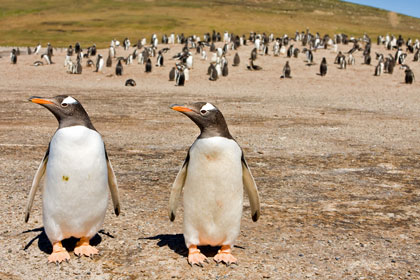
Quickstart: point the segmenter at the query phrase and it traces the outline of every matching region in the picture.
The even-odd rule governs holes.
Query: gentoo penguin
[[[90,55],[92,56],[96,56],[97,51],[96,47],[96,43],[95,45],[94,43],[90,50]]]
[[[128,79],[127,81],[126,79],[125,86],[134,86],[132,87],[136,86],[136,82],[132,79]]]
[[[12,64],[16,64],[17,62],[17,58],[16,49],[12,49],[10,56],[11,62]]]
[[[27,50],[27,54],[30,55],[32,54],[32,51],[30,47],[28,45]]]
[[[87,68],[88,67],[92,67],[94,64],[93,60],[89,59],[88,59],[86,63]]]
[[[117,75],[121,76],[123,72],[123,67],[121,61],[121,59],[119,59],[116,67],[116,75],[119,76]]]
[[[209,76],[210,74],[209,80],[214,81],[216,81],[218,78],[218,73],[214,64],[212,64],[214,63],[210,64],[208,71],[209,71]]]
[[[176,68],[174,67],[173,66],[169,73],[169,81],[174,81],[175,78],[175,74]]]
[[[111,55],[109,52],[106,63],[106,67],[112,67],[112,60]]]
[[[280,78],[291,78],[291,69],[289,63],[289,61],[287,61],[283,69],[283,73]]]
[[[145,72],[148,73],[152,72],[152,63],[150,59],[149,57],[145,65]]]
[[[95,72],[103,71],[102,70],[104,64],[104,60],[101,54],[98,54],[96,63],[96,67]]]
[[[79,54],[82,50],[79,42],[76,42],[74,50],[76,54]]]
[[[38,54],[40,52],[41,48],[41,44],[40,43],[35,47],[34,52],[36,54]]]
[[[185,82],[185,78],[184,69],[182,65],[177,65],[176,78],[175,77],[176,85],[177,86],[184,86]]]
[[[108,203],[108,194],[107,190],[109,187],[113,202],[115,214],[118,216],[120,212],[120,206],[117,183],[112,166],[107,155],[103,140],[92,124],[86,112],[78,100],[70,96],[61,95],[53,98],[30,97],[29,101],[39,104],[51,111],[59,122],[59,126],[50,142],[46,153],[35,175],[30,192],[25,215],[25,222],[27,222],[36,192],[40,185],[41,179],[45,177],[42,195],[43,203],[43,223],[46,234],[53,246],[53,252],[48,258],[49,262],[57,263],[70,260],[70,255],[62,245],[61,240],[73,237],[80,238],[73,252],[79,256],[83,255],[88,256],[98,254],[98,250],[89,245],[89,241],[102,227]]]
[[[50,56],[47,54],[42,54],[41,57],[42,58],[45,60],[46,64],[48,64],[48,65],[53,63]]]
[[[164,58],[161,50],[160,52],[159,50],[156,64],[156,67],[160,67],[164,65]]]
[[[171,105],[171,108],[188,116],[200,129],[200,134],[188,151],[187,156],[172,186],[169,204],[169,219],[174,222],[179,197],[184,188],[183,202],[184,210],[183,232],[186,245],[189,251],[188,258],[190,265],[202,265],[206,258],[197,247],[201,245],[222,246],[214,258],[217,263],[223,262],[228,265],[238,261],[231,253],[234,243],[240,232],[240,226],[243,204],[243,188],[247,193],[250,201],[252,221],[257,221],[260,215],[260,207],[258,191],[241,148],[231,135],[221,112],[214,105],[204,102],[199,102],[188,106]]]
[[[236,53],[234,57],[233,63],[232,66],[238,66],[240,63],[240,58],[238,53]]]
[[[415,78],[414,75],[413,71],[406,65],[405,64],[406,69],[405,70],[405,83],[407,84],[411,84],[413,83]]]
[[[257,59],[257,48],[254,48],[251,52],[250,59],[254,61],[255,60]]]
[[[81,61],[80,57],[77,57],[76,69],[76,73],[74,74],[82,74],[82,68]]]
[[[321,76],[325,76],[327,73],[327,64],[325,56],[322,60],[320,67],[320,74]]]
[[[227,77],[228,75],[228,64],[226,61],[223,65],[222,70],[222,75],[223,77]]]

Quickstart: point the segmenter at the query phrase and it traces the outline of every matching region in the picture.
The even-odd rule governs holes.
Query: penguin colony
[[[45,178],[43,189],[43,222],[46,234],[53,246],[53,252],[48,258],[48,262],[57,263],[70,260],[70,255],[62,245],[62,240],[71,237],[80,238],[73,252],[78,256],[92,256],[98,254],[98,250],[90,245],[89,241],[100,229],[104,220],[108,199],[108,188],[111,195],[115,214],[119,215],[121,209],[116,178],[103,141],[80,102],[71,96],[61,95],[52,98],[32,97],[28,100],[47,108],[58,119],[58,128],[51,140],[33,180],[25,215],[27,222],[36,192],[41,186],[41,180]],[[188,105],[171,105],[170,108],[185,115],[199,127],[200,134],[188,150],[187,155],[172,186],[169,202],[169,219],[174,222],[178,203],[183,192],[184,217],[183,229],[189,264],[202,266],[208,259],[199,251],[198,246],[206,245],[222,247],[213,258],[218,263],[222,262],[228,265],[238,262],[231,252],[240,231],[240,223],[243,205],[243,188],[249,196],[252,220],[256,222],[261,214],[258,190],[242,150],[231,134],[222,113],[215,105],[204,101]],[[246,68],[251,71],[261,71],[264,67],[255,64],[259,56],[270,55],[276,56],[285,55],[291,59],[298,58],[300,51],[296,46],[299,42],[302,46],[308,68],[315,64],[314,59],[317,50],[330,48],[337,52],[339,44],[354,44],[347,52],[339,51],[334,62],[343,70],[356,63],[354,56],[356,52],[363,52],[363,64],[371,65],[371,39],[366,34],[360,40],[340,33],[331,38],[327,35],[312,34],[307,30],[290,38],[286,35],[275,39],[273,35],[250,33],[248,38],[224,32],[223,39],[219,32],[207,33],[202,37],[178,35],[162,36],[162,43],[175,45],[175,41],[182,45],[182,50],[170,59],[175,61],[170,68],[169,80],[177,86],[184,86],[189,79],[194,63],[193,48],[205,62],[211,54],[208,70],[209,80],[214,81],[229,75],[227,53],[247,44],[253,45]],[[132,45],[133,51],[126,57],[116,57],[120,42],[115,39],[111,41],[106,62],[93,44],[84,51],[79,43],[68,47],[64,64],[69,74],[82,74],[82,60],[87,58],[86,67],[95,67],[94,72],[102,73],[104,66],[111,67],[116,58],[115,75],[123,76],[123,61],[127,67],[136,60],[138,64],[144,64],[146,74],[152,72],[152,58],[157,57],[155,67],[164,67],[164,54],[168,51],[168,47],[158,50],[158,37],[153,33],[149,47],[145,38]],[[384,45],[389,52],[396,50],[394,54],[375,53],[378,64],[375,68],[374,76],[380,76],[384,73],[392,74],[397,63],[405,73],[405,83],[412,84],[415,80],[414,73],[406,63],[408,54],[413,54],[413,61],[418,62],[420,42],[409,39],[405,42],[401,36],[397,38],[388,36],[378,38],[378,45]],[[53,49],[49,43],[45,53],[41,53],[41,61],[35,61],[33,66],[52,65]],[[292,78],[290,64],[288,60],[279,78]],[[326,76],[328,64],[324,56],[320,65],[319,76]],[[20,49],[13,49],[10,56],[11,64],[16,64]],[[231,66],[236,67],[241,65],[239,56],[236,51]],[[41,51],[41,43],[32,51],[29,46],[27,53],[38,55]],[[123,41],[123,50],[130,50],[130,40],[126,37]],[[124,86],[136,86],[134,79],[127,79]],[[215,43],[223,43],[223,47],[217,48]],[[407,54],[402,50],[405,43]]]
[[[382,53],[371,54],[372,39],[366,34],[361,38],[352,37],[345,34],[335,34],[332,38],[328,35],[313,34],[308,31],[296,32],[292,38],[286,34],[280,37],[276,37],[272,34],[249,32],[249,36],[232,34],[225,31],[222,35],[214,30],[211,34],[206,32],[202,37],[195,35],[187,36],[180,34],[162,35],[161,44],[174,46],[176,42],[182,45],[181,51],[169,59],[169,64],[173,64],[169,73],[169,81],[175,82],[175,86],[184,86],[190,77],[190,73],[193,69],[194,60],[193,49],[200,56],[202,61],[207,61],[209,56],[211,57],[207,73],[210,81],[216,81],[221,77],[228,77],[229,73],[228,58],[228,53],[236,50],[242,46],[253,46],[245,68],[251,71],[259,71],[264,69],[263,65],[257,65],[256,61],[259,56],[273,55],[275,57],[284,55],[290,58],[298,58],[301,51],[305,56],[305,61],[307,66],[315,65],[317,50],[328,49],[338,53],[334,63],[338,65],[338,69],[346,70],[348,66],[356,65],[355,55],[360,52],[363,56],[362,65],[369,65],[373,64],[372,55],[376,58],[377,63],[372,74],[380,77],[383,73],[392,74],[396,65],[406,73],[405,84],[415,80],[414,73],[407,63],[409,54],[413,55],[413,62],[419,62],[420,44],[418,38],[414,41],[410,38],[404,40],[401,35],[397,37],[388,35],[377,37],[377,44],[383,46],[388,54]],[[124,39],[122,45],[125,51],[133,50],[127,57],[117,56],[117,50],[121,44],[116,38],[111,41],[106,61],[103,55],[97,53],[96,44],[83,49],[79,42],[68,47],[64,65],[69,74],[82,74],[82,61],[86,58],[86,68],[95,65],[95,72],[103,72],[104,66],[112,67],[114,58],[116,59],[115,76],[123,76],[123,61],[127,65],[131,65],[136,59],[138,64],[143,64],[145,68],[144,73],[151,73],[154,59],[156,67],[165,67],[165,54],[170,48],[166,46],[160,49],[157,34],[152,34],[149,46],[146,38],[139,39],[136,44],[132,45],[128,37]],[[41,53],[42,47],[40,42],[33,50],[27,46],[27,54],[40,54],[41,60],[34,61],[33,66],[40,66],[53,64],[52,58],[54,50],[50,43],[47,44],[45,53]],[[288,61],[279,75],[280,78],[291,78],[292,65],[294,62]],[[325,58],[321,60],[318,75],[322,77],[327,75],[328,69],[328,63]],[[19,48],[11,50],[10,59],[12,64],[16,64],[20,52]],[[233,57],[232,66],[239,67],[241,59],[236,51]],[[337,51],[340,44],[345,48],[349,44],[348,51]],[[299,43],[302,47],[302,51],[297,47]],[[223,45],[216,48],[216,43]],[[75,61],[71,60],[75,55]]]

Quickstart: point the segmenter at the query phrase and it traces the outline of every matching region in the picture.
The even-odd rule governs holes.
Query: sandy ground
[[[333,62],[335,54],[328,50],[320,50],[315,53],[316,66],[306,67],[302,53],[299,58],[260,56],[256,63],[264,68],[259,72],[247,71],[245,64],[252,47],[246,46],[240,48],[241,66],[229,68],[229,77],[210,82],[206,74],[209,61],[201,61],[199,55],[195,55],[195,63],[185,87],[177,87],[167,78],[174,61],[169,58],[182,49],[176,44],[165,56],[165,68],[154,68],[151,74],[144,73],[144,66],[136,64],[125,66],[123,77],[109,76],[114,73],[116,64],[100,73],[94,73],[92,68],[84,67],[82,76],[67,74],[63,66],[65,50],[56,50],[53,59],[57,64],[40,67],[30,66],[40,56],[21,54],[16,65],[11,65],[7,53],[0,60],[0,226],[0,279],[324,279],[420,279],[420,142],[419,120],[420,89],[418,80],[412,85],[403,84],[404,71],[396,67],[393,75],[373,76],[374,66],[362,65],[362,53],[356,53],[356,65],[340,70]],[[41,193],[37,194],[29,223],[24,223],[24,209],[33,177],[58,124],[52,114],[40,106],[26,101],[32,95],[51,97],[60,94],[72,95],[81,101],[105,142],[119,182],[123,213],[116,218],[110,202],[103,230],[92,240],[101,253],[92,259],[72,257],[70,263],[46,265],[51,246],[42,229]],[[262,215],[258,222],[252,223],[246,197],[240,235],[233,252],[240,262],[229,267],[211,262],[202,268],[188,266],[182,234],[182,207],[174,223],[169,222],[167,211],[170,186],[199,130],[187,117],[168,108],[169,104],[206,101],[214,103],[224,114],[232,134],[244,150],[261,195]],[[279,79],[285,61],[290,60],[293,79]],[[329,64],[327,77],[319,77],[319,63],[325,55]],[[411,53],[406,60],[420,79],[420,64],[413,62]],[[127,78],[136,79],[137,87],[124,87]],[[213,257],[217,249],[204,248],[205,255]],[[383,47],[374,46],[372,50],[388,54]],[[66,244],[71,251],[74,242],[70,241]],[[232,64],[234,51],[227,56]],[[346,52],[352,46],[340,46]],[[119,48],[116,53],[127,55]],[[100,50],[106,56],[108,50]]]

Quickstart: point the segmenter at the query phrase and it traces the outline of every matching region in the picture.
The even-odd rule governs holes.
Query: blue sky
[[[383,9],[388,10],[407,15],[415,17],[420,18],[420,0],[346,0],[346,2],[350,2],[365,5]]]

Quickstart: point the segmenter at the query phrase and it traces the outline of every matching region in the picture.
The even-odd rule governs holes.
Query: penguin
[[[40,52],[41,48],[41,44],[40,43],[35,47],[34,52],[36,54],[38,54]]]
[[[253,61],[254,60],[250,59],[250,65],[247,65],[247,69],[250,70],[256,70],[254,71],[262,70],[262,67],[257,65],[254,65]]]
[[[152,63],[149,57],[148,59],[145,66],[145,72],[148,73],[152,72]]]
[[[301,51],[297,48],[295,48],[293,54],[294,58],[298,58],[298,56],[300,52]]]
[[[12,64],[16,64],[17,62],[17,58],[16,49],[12,49],[10,56],[11,62]]]
[[[89,59],[88,59],[86,63],[87,68],[88,67],[92,67],[94,64],[93,60]]]
[[[27,54],[30,55],[32,54],[32,51],[30,47],[28,45],[27,50]]]
[[[257,48],[254,48],[251,52],[250,59],[253,61],[257,59]]]
[[[54,63],[51,61],[51,57],[47,54],[42,54],[41,57],[42,58],[45,60],[46,64],[49,64],[47,65]]]
[[[43,206],[43,223],[45,232],[53,247],[52,253],[48,258],[48,262],[57,263],[70,260],[70,255],[62,245],[61,241],[71,237],[80,238],[74,250],[75,255],[92,256],[99,253],[97,249],[89,245],[89,241],[102,227],[108,203],[108,187],[111,194],[115,213],[118,217],[120,210],[120,205],[116,178],[101,136],[94,127],[87,114],[80,102],[71,96],[60,95],[53,98],[30,97],[29,101],[39,104],[47,109],[57,118],[59,125],[49,144],[47,151],[34,177],[25,214],[25,222],[28,221],[36,191],[40,187],[42,178],[45,177],[42,194]]]
[[[321,76],[325,76],[327,73],[327,64],[325,56],[322,60],[320,67],[320,74]]]
[[[222,75],[223,77],[227,77],[228,75],[228,64],[227,62],[223,64],[222,71]]]
[[[74,50],[76,54],[79,54],[82,50],[79,42],[76,42]]]
[[[96,63],[96,67],[95,72],[103,71],[102,70],[104,64],[104,60],[101,54],[98,54]]]
[[[20,54],[20,50],[18,46],[16,50],[16,55],[19,56]]]
[[[90,55],[92,56],[96,56],[97,51],[96,47],[96,43],[95,45],[94,43],[90,50]]]
[[[198,102],[189,106],[171,105],[171,109],[183,113],[193,121],[200,129],[200,134],[189,149],[185,160],[172,186],[169,203],[169,215],[170,221],[174,221],[179,197],[184,189],[183,201],[184,211],[183,232],[186,245],[188,249],[188,261],[190,265],[202,265],[206,258],[197,247],[203,245],[222,246],[218,253],[213,259],[218,263],[222,262],[226,264],[237,263],[237,259],[231,253],[234,243],[240,232],[240,226],[243,204],[243,188],[247,193],[250,201],[252,221],[256,222],[260,215],[260,206],[258,190],[241,148],[231,135],[225,120],[220,110],[214,105],[204,102]]]
[[[136,86],[136,82],[132,79],[128,79],[127,81],[126,79],[125,86],[132,86],[132,87]]]
[[[164,62],[164,58],[161,50],[160,52],[159,50],[156,64],[156,67],[159,67],[163,66]]]
[[[121,76],[123,72],[123,66],[121,62],[121,59],[119,59],[116,67],[116,74],[117,76]]]
[[[183,67],[181,65],[177,65],[177,72],[175,82],[176,80],[176,86],[184,86],[185,82],[185,75],[183,71]]]
[[[173,66],[169,73],[169,81],[174,81],[175,78],[175,74],[176,68],[174,67]]]
[[[407,84],[411,84],[413,83],[415,79],[413,71],[407,66],[405,64],[406,69],[405,70],[405,83]]]
[[[82,69],[81,60],[79,56],[77,59],[76,68],[76,73],[74,74],[82,74]]]
[[[106,67],[112,67],[112,60],[111,55],[109,52],[106,63]]]
[[[236,53],[234,57],[233,63],[232,66],[239,66],[240,62],[240,58],[238,53]]]
[[[287,61],[283,69],[283,73],[280,78],[291,78],[291,69],[289,63],[289,61]]]
[[[43,62],[41,61],[35,61],[33,64],[33,66],[39,67],[37,66],[43,66]]]

